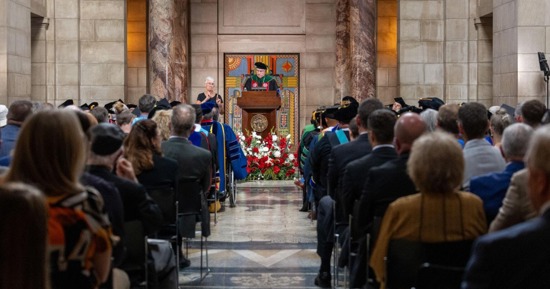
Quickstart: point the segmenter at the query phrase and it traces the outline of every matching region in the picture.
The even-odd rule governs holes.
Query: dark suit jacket
[[[208,193],[212,177],[211,172],[211,163],[212,157],[210,151],[204,149],[193,145],[190,141],[184,138],[172,137],[170,139],[162,143],[161,147],[163,152],[166,157],[174,159],[179,165],[178,180],[196,181],[201,185],[203,193]],[[179,188],[180,190],[185,188]]]
[[[326,131],[310,152],[310,162],[312,170],[312,178],[315,183],[314,192],[316,204],[318,203],[322,197],[328,194],[328,182],[327,180],[329,159],[332,150],[334,146],[339,143],[336,134],[331,131]],[[349,131],[346,130],[345,133],[349,140]]]
[[[122,199],[118,190],[113,184],[99,177],[86,172],[85,171],[81,177],[81,181],[84,185],[93,187],[100,193],[104,201],[104,207],[108,214],[109,220],[111,223],[113,234],[121,238],[121,242],[118,242],[113,248],[113,252],[112,254],[114,259],[113,266],[118,268],[124,259],[124,244],[123,240],[125,239],[124,228],[124,208]]]
[[[153,155],[153,161],[154,165],[152,169],[141,172],[140,174],[136,176],[141,184],[147,188],[152,188],[165,187],[169,186],[176,189],[177,180],[178,164],[174,159],[163,157],[159,155]]]
[[[347,164],[351,161],[362,157],[369,154],[372,150],[372,148],[367,134],[366,133],[359,135],[359,137],[353,141],[343,144],[334,146],[332,149],[328,164],[327,182],[328,188],[328,193],[336,202],[336,212],[335,219],[337,223],[348,223],[348,219],[344,214],[342,208],[342,204],[340,201],[340,193],[343,183],[340,178]]]
[[[126,179],[121,178],[109,171],[108,167],[91,165],[87,167],[88,172],[105,180],[113,184],[118,190],[122,199],[124,210],[124,221],[127,222],[135,220],[141,221],[148,235],[155,233],[160,227],[163,221],[163,217],[159,207],[149,196],[144,186]]]
[[[475,243],[472,255],[468,264],[461,288],[466,289],[494,288],[499,289],[526,288],[535,289],[550,288],[550,242],[550,210],[546,210],[543,215],[509,228],[482,236]]]
[[[353,208],[355,201],[360,199],[362,191],[367,179],[368,173],[371,168],[382,165],[388,161],[395,159],[397,156],[395,149],[391,147],[380,147],[373,150],[370,154],[350,162],[346,166],[342,174],[341,181],[342,186],[340,190],[339,201],[342,205],[342,210],[345,216],[350,216],[353,212]]]
[[[358,216],[353,220],[357,220],[358,229],[360,234],[366,233],[366,231],[373,221],[374,217],[382,217],[390,203],[400,197],[415,193],[416,189],[414,184],[407,173],[407,162],[409,157],[409,153],[400,154],[396,159],[387,162],[381,166],[372,168],[368,173],[367,180],[363,188],[358,207]]]

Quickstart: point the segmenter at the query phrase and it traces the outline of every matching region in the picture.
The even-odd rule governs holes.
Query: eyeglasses
[[[206,83],[206,85],[214,85],[214,83]]]

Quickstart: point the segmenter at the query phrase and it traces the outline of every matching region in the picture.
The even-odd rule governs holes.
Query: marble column
[[[149,63],[148,64],[150,93],[160,98],[166,97],[169,101],[175,101],[188,102],[189,86],[190,75],[189,68],[189,0],[151,0],[149,3]]]
[[[375,55],[376,51],[376,4],[375,0],[338,0],[337,5],[336,50],[336,74],[337,95],[341,97],[348,95],[355,97],[358,101],[375,96],[376,86],[376,59]]]
[[[349,42],[350,44],[350,13],[349,15],[350,0],[337,0],[336,7],[336,59],[335,70],[336,96],[340,99],[347,95],[350,95],[350,91],[351,87],[350,82],[351,78],[350,71]]]

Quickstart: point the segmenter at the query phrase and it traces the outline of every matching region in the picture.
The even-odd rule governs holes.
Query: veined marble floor
[[[316,238],[315,223],[310,221],[305,212],[299,212],[302,202],[302,192],[289,181],[272,181],[270,182],[256,182],[239,184],[237,188],[237,206],[233,208],[227,206],[224,212],[218,214],[218,222],[214,226],[214,217],[212,213],[212,231],[208,241],[210,274],[200,283],[199,276],[200,255],[198,239],[191,244],[193,248],[190,252],[191,266],[180,271],[180,288],[319,288],[314,285],[314,279],[318,271],[319,258],[315,252],[316,246]]]

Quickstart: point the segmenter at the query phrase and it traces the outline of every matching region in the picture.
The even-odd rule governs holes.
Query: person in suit
[[[383,108],[383,104],[376,98],[369,98],[363,101],[355,112],[358,116],[357,120],[359,128],[360,134],[356,140],[336,145],[332,148],[328,162],[327,180],[328,190],[328,194],[336,203],[335,215],[329,220],[324,220],[325,227],[317,225],[318,234],[330,236],[330,233],[321,233],[319,231],[331,232],[334,222],[336,222],[336,229],[337,233],[341,234],[347,226],[347,220],[342,213],[341,204],[338,200],[339,193],[339,189],[342,185],[340,181],[340,174],[344,169],[346,164],[352,160],[363,156],[369,153],[372,149],[366,129],[367,129],[367,121],[370,114],[376,110]],[[330,284],[331,277],[330,274],[330,261],[334,242],[327,242],[323,245],[321,244],[322,249],[318,248],[319,254],[321,258],[321,262],[319,274],[315,281],[316,285],[323,287]],[[343,123],[349,123],[353,115],[354,111],[350,110],[350,114],[351,118],[335,116]],[[318,224],[321,223],[318,215]]]
[[[356,100],[351,96],[347,96],[343,98],[339,108],[330,115],[326,115],[326,118],[335,120],[337,123],[334,127],[326,129],[310,151],[310,159],[312,170],[312,176],[310,180],[316,206],[317,230],[318,243],[317,244],[317,252],[321,259],[321,264],[318,276],[315,279],[315,285],[325,288],[330,287],[331,282],[330,267],[330,262],[334,240],[334,235],[333,226],[329,225],[333,223],[333,215],[328,211],[333,201],[332,197],[328,195],[328,177],[327,179],[329,158],[333,147],[337,145],[349,142],[349,132],[348,125],[350,120],[357,114],[358,104]]]
[[[407,164],[407,171],[420,193],[402,197],[391,203],[385,212],[379,232],[370,261],[371,266],[382,289],[385,288],[386,276],[384,258],[387,254],[390,241],[394,239],[404,239],[428,242],[437,242],[467,240],[471,240],[486,232],[486,225],[481,199],[470,193],[457,191],[463,178],[464,162],[460,146],[452,136],[443,132],[433,132],[420,137],[414,142]]]
[[[412,194],[416,192],[416,188],[406,171],[411,148],[414,141],[424,133],[426,132],[426,125],[420,116],[415,113],[404,113],[396,122],[393,128],[395,149],[398,155],[397,157],[379,166],[371,168],[366,175],[365,180],[362,185],[359,200],[353,215],[355,222],[356,234],[360,236],[370,233],[374,242],[379,224],[375,220],[380,220],[384,214],[389,204],[400,197]],[[353,269],[357,272],[354,276],[358,278],[352,281],[356,284],[364,284],[366,281],[362,275],[363,270],[357,271],[364,266],[361,262],[355,264]],[[358,250],[366,250],[366,248],[361,248]],[[361,251],[360,254],[368,254]]]
[[[33,112],[33,106],[31,102],[27,100],[17,100],[12,103],[9,108],[7,115],[7,125],[3,126],[1,130],[0,141],[0,157],[5,157],[9,156],[12,150],[15,146],[16,141],[20,130],[22,125],[25,121]]]
[[[478,177],[473,177],[470,182],[470,191],[478,196],[483,200],[487,223],[491,223],[496,216],[501,205],[511,180],[512,175],[518,171],[524,168],[524,164],[523,159],[526,152],[528,143],[533,132],[531,127],[522,123],[515,123],[505,129],[502,138],[502,148],[505,156],[508,163],[503,171],[499,172],[486,174]]]
[[[535,211],[527,193],[528,187],[528,169],[523,169],[513,174],[507,191],[497,215],[490,225],[489,232],[493,232],[501,230],[533,218],[537,216],[537,212]]]
[[[458,122],[459,130],[466,142],[463,151],[465,162],[465,169],[463,182],[462,186],[465,190],[469,190],[470,180],[473,177],[489,173],[503,171],[506,165],[504,160],[499,151],[494,149],[491,144],[484,139],[486,133],[489,127],[489,122],[487,118],[487,110],[483,104],[473,102],[464,104],[459,108],[458,115]]]
[[[124,134],[120,128],[115,124],[103,123],[93,127],[89,130],[91,146],[88,155],[86,171],[92,175],[98,177],[115,186],[119,193],[123,204],[124,217],[124,222],[139,221],[143,226],[146,235],[153,235],[159,230],[163,222],[163,218],[161,210],[148,194],[144,186],[138,183],[131,163],[123,157],[123,146]],[[139,283],[142,277],[134,274],[128,274],[134,284]],[[125,232],[121,237],[124,245],[125,240],[139,236],[131,236]],[[124,268],[126,263],[123,261],[119,268]]]
[[[186,188],[179,184],[191,182],[196,182],[200,188],[204,198],[209,190],[212,178],[211,165],[212,157],[210,151],[194,145],[188,139],[194,129],[196,114],[192,106],[185,104],[181,104],[174,107],[171,120],[171,135],[169,139],[161,144],[161,150],[166,157],[173,159],[178,163],[179,167],[177,174],[178,189],[177,194],[181,196],[185,193]],[[180,227],[178,230],[178,247],[181,246],[182,239],[181,236],[189,234],[186,232],[182,232],[182,227],[190,227],[186,224],[195,224],[195,216],[184,217],[180,217]],[[206,228],[203,233],[209,236],[209,221],[210,216],[207,209],[202,216],[201,224]],[[194,236],[194,226],[191,234]],[[177,252],[181,255],[181,249]]]
[[[359,159],[351,161],[345,168],[342,179],[342,188],[340,198],[342,204],[343,214],[347,217],[351,215],[354,217],[350,227],[350,236],[353,248],[358,248],[353,250],[358,252],[358,256],[350,267],[350,280],[353,288],[359,288],[366,282],[365,278],[366,262],[367,258],[366,253],[366,248],[364,240],[364,232],[360,233],[356,224],[360,221],[355,219],[359,209],[354,210],[354,205],[358,203],[366,179],[371,168],[381,165],[393,159],[397,158],[397,153],[392,143],[394,136],[394,126],[397,119],[395,113],[389,110],[383,109],[373,112],[368,119],[368,136],[373,148],[371,153]]]
[[[131,162],[138,180],[147,190],[157,188],[169,188],[176,190],[177,186],[176,175],[179,167],[177,161],[162,156],[161,149],[161,136],[157,124],[152,120],[148,119],[136,123],[124,142],[125,152],[125,157]],[[171,212],[163,212],[164,216],[172,215],[174,208],[163,208]],[[172,223],[174,220],[163,220],[167,223]]]
[[[466,269],[461,289],[470,289],[495,288],[501,289],[512,288],[532,288],[537,289],[550,288],[550,276],[546,273],[550,271],[550,246],[550,202],[550,155],[548,149],[550,145],[550,126],[542,126],[534,132],[526,157],[526,164],[528,171],[529,197],[539,216],[533,219],[506,229],[480,237],[476,242]]]

